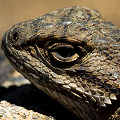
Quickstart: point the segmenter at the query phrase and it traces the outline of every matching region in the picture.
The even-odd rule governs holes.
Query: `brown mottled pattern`
[[[96,10],[78,6],[76,7],[63,8],[44,15],[41,17],[27,21],[19,23],[15,25],[9,30],[5,34],[3,38],[3,49],[6,55],[13,66],[28,79],[32,83],[41,90],[59,102],[75,114],[75,115],[84,120],[106,120],[110,119],[115,120],[119,119],[120,95],[120,29],[113,24],[104,20]]]

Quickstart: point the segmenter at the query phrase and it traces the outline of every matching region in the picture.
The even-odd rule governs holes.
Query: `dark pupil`
[[[65,57],[69,57],[75,54],[75,53],[74,49],[65,47],[60,47],[62,48],[58,48],[57,51],[60,56]]]

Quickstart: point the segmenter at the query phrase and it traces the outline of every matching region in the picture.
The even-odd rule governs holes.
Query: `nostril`
[[[14,32],[13,35],[13,39],[14,41],[12,42],[17,42],[19,38],[18,36],[18,32]]]

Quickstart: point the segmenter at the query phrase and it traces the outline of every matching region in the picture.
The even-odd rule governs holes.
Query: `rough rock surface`
[[[12,119],[21,120],[25,119],[29,120],[33,119],[38,120],[54,120],[51,118],[38,113],[31,110],[28,110],[22,107],[17,106],[13,104],[8,103],[10,102],[5,101],[1,101],[0,104],[0,116],[1,120],[9,120],[7,119],[12,120]]]

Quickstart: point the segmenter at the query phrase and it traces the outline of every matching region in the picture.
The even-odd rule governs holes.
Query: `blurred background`
[[[6,30],[7,30],[13,25],[19,22],[27,20],[41,16],[46,13],[63,7],[74,6],[84,6],[96,9],[97,10],[101,13],[102,17],[115,24],[120,27],[120,0],[0,0],[0,41],[2,38],[2,37]],[[0,42],[1,44],[1,41]]]

